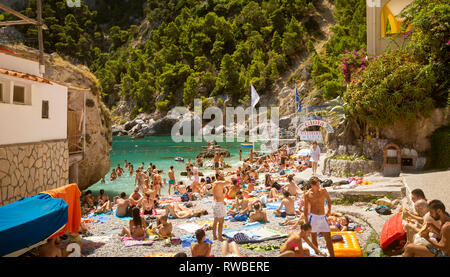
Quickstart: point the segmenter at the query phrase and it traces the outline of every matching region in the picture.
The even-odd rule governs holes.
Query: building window
[[[15,84],[14,88],[13,101],[14,104],[25,104],[25,87],[21,86],[16,86]]]
[[[49,117],[49,101],[42,101],[42,118],[44,119],[48,119]]]

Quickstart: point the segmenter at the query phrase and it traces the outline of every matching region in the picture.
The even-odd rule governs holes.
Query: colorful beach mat
[[[135,246],[140,245],[150,245],[154,244],[154,241],[149,239],[140,240],[136,240],[132,238],[126,237],[122,238],[122,240],[124,242],[124,246],[127,247]]]
[[[279,201],[275,202],[267,203],[265,204],[267,209],[271,210],[275,210],[279,208],[281,204],[281,201]],[[298,210],[299,208],[298,201],[295,201],[295,210]],[[285,210],[285,207],[283,207],[282,210]]]
[[[180,236],[180,239],[182,243],[182,247],[190,247],[190,246],[192,243],[197,241],[195,235],[187,235],[183,236]],[[208,243],[212,244],[212,241],[206,237],[205,242]]]
[[[223,229],[223,235],[229,239],[233,239],[235,235],[241,233],[246,238],[236,242],[241,244],[244,243],[248,243],[261,242],[275,239],[284,238],[289,236],[289,234],[282,233],[278,231],[265,227],[259,223],[255,223],[257,224],[253,224],[237,229]]]

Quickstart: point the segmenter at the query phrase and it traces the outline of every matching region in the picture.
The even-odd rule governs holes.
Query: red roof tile
[[[0,74],[4,74],[7,75],[24,79],[32,81],[34,81],[42,83],[51,84],[51,82],[47,79],[43,78],[33,75],[19,72],[11,70],[1,69],[0,67]]]

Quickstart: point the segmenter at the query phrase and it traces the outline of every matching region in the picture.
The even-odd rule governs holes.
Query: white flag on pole
[[[251,87],[251,105],[253,109],[256,106],[260,99],[260,97],[257,92],[255,88],[254,88],[252,84]]]

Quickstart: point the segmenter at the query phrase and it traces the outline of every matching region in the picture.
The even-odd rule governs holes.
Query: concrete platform
[[[357,196],[358,195],[385,196],[389,194],[394,198],[401,199],[406,196],[406,188],[400,180],[397,180],[393,182],[382,182],[376,183],[369,185],[361,185],[356,187],[352,189],[339,189],[327,188],[330,198],[335,199],[340,199],[347,195]]]
[[[446,211],[450,211],[450,170],[445,171],[433,171],[417,173],[402,173],[401,177],[407,189],[408,197],[410,197],[410,192],[415,189],[422,189],[424,192],[427,199],[437,199],[442,201],[446,207]]]

